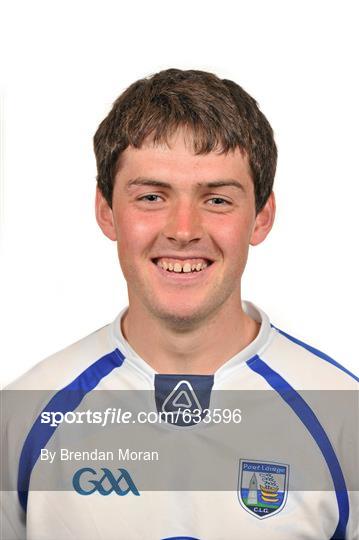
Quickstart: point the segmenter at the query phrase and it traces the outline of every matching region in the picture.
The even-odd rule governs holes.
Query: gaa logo
[[[107,496],[114,492],[120,496],[126,495],[131,491],[134,495],[139,496],[140,494],[127,470],[120,468],[116,470],[121,474],[115,476],[108,468],[101,468],[102,473],[98,473],[92,468],[81,468],[74,474],[72,482],[74,488],[80,495],[90,495],[97,491],[101,495]]]

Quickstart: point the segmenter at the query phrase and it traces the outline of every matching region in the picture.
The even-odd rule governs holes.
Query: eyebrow
[[[127,182],[126,187],[127,190],[134,186],[150,186],[166,188],[173,188],[172,184],[162,181],[156,179],[148,178],[138,177]],[[212,188],[230,186],[235,187],[241,190],[245,190],[243,186],[238,180],[230,179],[225,179],[221,180],[216,180],[208,182],[197,182],[195,186],[199,187]]]

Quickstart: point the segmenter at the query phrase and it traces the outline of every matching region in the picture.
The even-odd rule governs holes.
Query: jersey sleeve
[[[1,482],[0,505],[1,539],[6,540],[26,540],[26,515],[20,504],[16,487],[17,481],[17,467],[21,441],[15,439],[18,439],[9,419],[4,418],[8,411],[5,402],[7,401],[4,397],[4,390],[2,396],[1,440]]]

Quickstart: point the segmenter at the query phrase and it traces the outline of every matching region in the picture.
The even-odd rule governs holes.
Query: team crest
[[[241,506],[247,511],[255,516],[259,519],[270,517],[280,512],[285,505],[287,497],[289,473],[289,465],[265,461],[247,460],[241,459],[239,467],[238,495]]]

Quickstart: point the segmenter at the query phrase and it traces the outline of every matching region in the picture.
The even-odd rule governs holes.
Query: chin
[[[183,306],[179,308],[178,306],[171,308],[168,306],[155,306],[152,304],[149,309],[155,317],[159,318],[170,327],[172,327],[178,330],[186,330],[201,322],[209,315],[210,311],[203,308],[201,310],[198,306]]]

